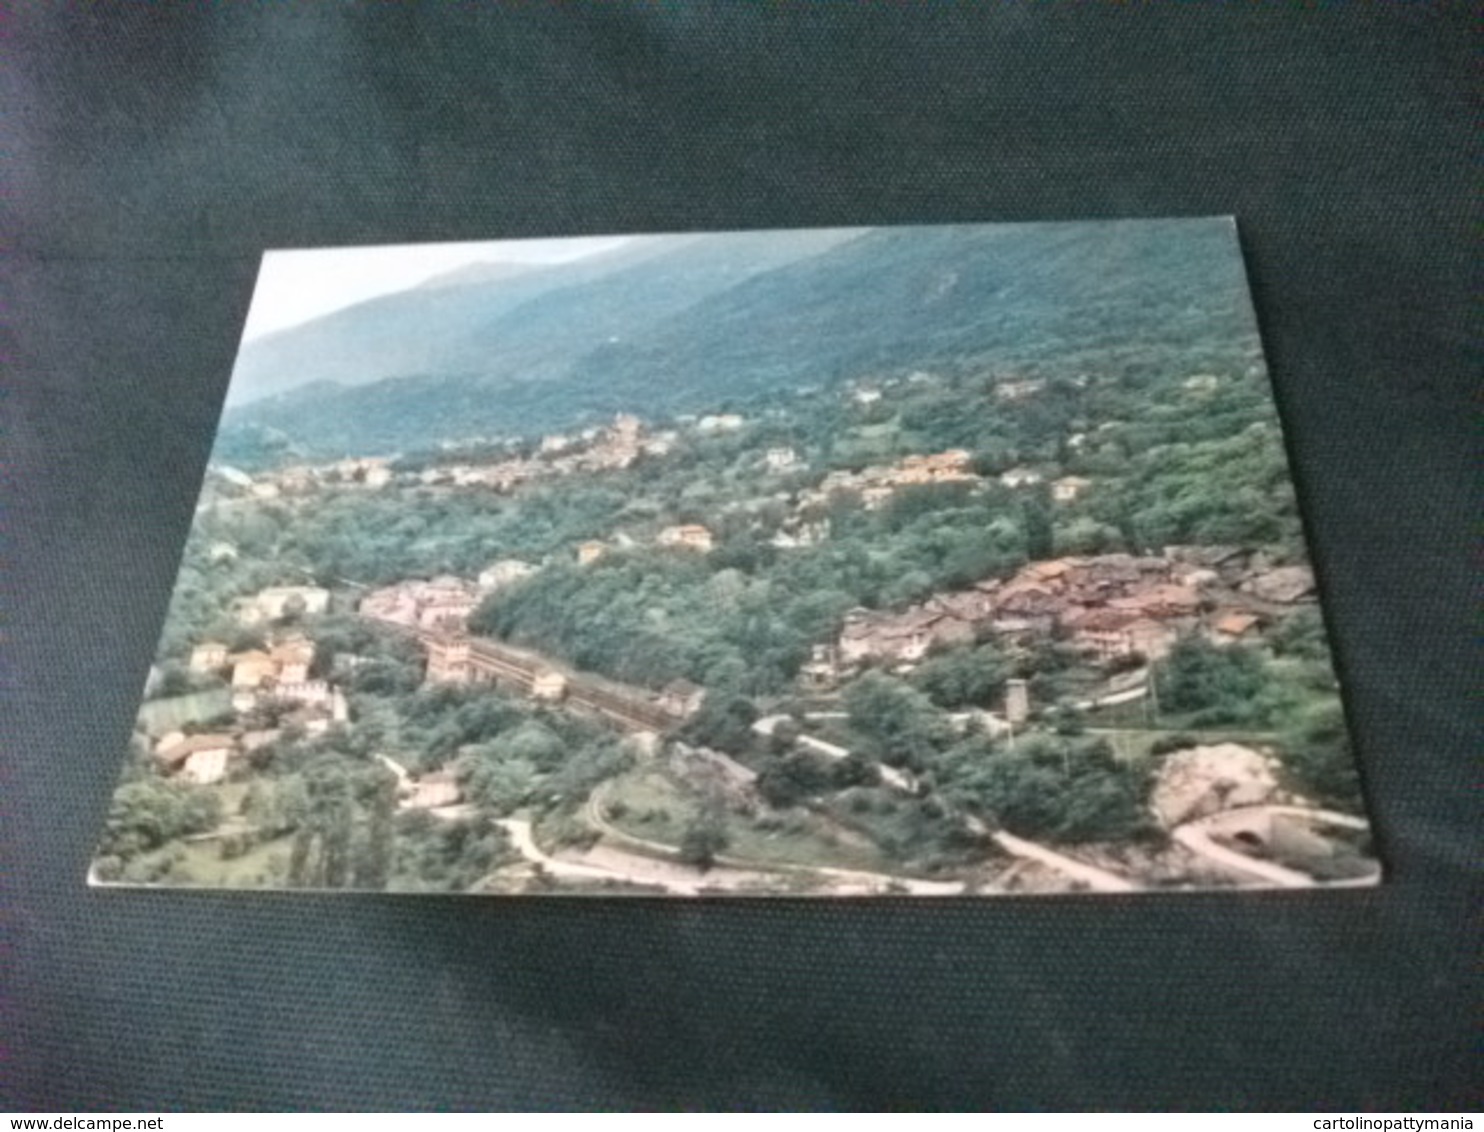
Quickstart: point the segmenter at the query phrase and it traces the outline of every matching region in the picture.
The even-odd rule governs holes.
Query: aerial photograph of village
[[[172,599],[88,880],[101,885],[575,896],[980,896],[1280,889],[1376,884],[1380,874],[1233,222],[1220,218],[683,234],[267,252]]]

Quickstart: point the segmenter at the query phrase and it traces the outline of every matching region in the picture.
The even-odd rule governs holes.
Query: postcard
[[[1306,888],[1375,884],[1380,876],[1233,222],[1228,218],[709,233],[266,252],[178,580],[89,879],[99,885],[530,895],[941,896]]]

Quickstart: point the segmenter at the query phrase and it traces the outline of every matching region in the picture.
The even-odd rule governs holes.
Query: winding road
[[[1297,817],[1319,823],[1357,830],[1368,829],[1368,823],[1351,815],[1290,805],[1261,805],[1223,811],[1181,825],[1171,831],[1172,839],[1200,857],[1232,874],[1282,888],[1337,887],[1359,887],[1375,884],[1380,874],[1322,882],[1305,873],[1225,847],[1212,840],[1211,833],[1235,818],[1252,815]]]

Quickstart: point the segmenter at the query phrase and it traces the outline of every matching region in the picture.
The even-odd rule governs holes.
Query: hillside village
[[[288,521],[369,501],[555,500],[626,475],[665,482],[665,466],[725,452],[730,498],[719,507],[622,512],[540,553],[498,553],[465,568],[365,581],[321,567],[315,584],[255,567],[271,584],[226,598],[214,632],[180,640],[175,682],[216,714],[148,733],[151,775],[179,788],[279,793],[333,751],[363,750],[373,759],[361,776],[385,775],[393,829],[424,813],[450,829],[484,821],[488,883],[501,892],[546,883],[610,891],[762,884],[769,875],[834,891],[923,890],[1051,891],[1101,887],[1313,882],[1312,861],[1348,860],[1356,820],[1296,793],[1269,741],[1230,742],[1231,728],[1183,740],[1159,720],[1159,680],[1172,685],[1178,653],[1198,646],[1246,658],[1266,653],[1314,610],[1314,575],[1281,546],[1208,543],[1000,558],[1006,565],[892,602],[835,606],[763,695],[720,684],[702,668],[656,671],[651,678],[591,670],[556,637],[531,637],[507,619],[549,584],[574,592],[640,571],[743,584],[734,562],[821,561],[865,522],[892,524],[914,509],[985,507],[1047,517],[1051,531],[1076,529],[1107,489],[1099,476],[1079,474],[1098,443],[1082,428],[1060,446],[1073,460],[1028,462],[1012,451],[999,471],[965,447],[945,447],[831,468],[812,454],[806,431],[780,432],[767,414],[716,413],[653,425],[624,412],[605,424],[558,435],[457,444],[420,458],[354,457],[247,473],[221,466],[203,504],[200,559],[214,576],[242,576],[250,553],[226,535],[266,507]],[[488,787],[470,753],[430,758],[398,742],[367,745],[367,713],[442,689],[465,708],[492,694],[548,735],[559,711],[595,749],[625,751],[545,848],[563,808],[527,828]],[[1071,840],[1015,822],[1016,835],[946,801],[968,750],[1043,744],[1065,763],[1116,742],[1129,753],[1176,742],[1140,794],[1149,830],[1168,830],[1166,848]],[[861,846],[819,850],[820,861],[873,862],[871,869],[777,874],[778,862],[734,856],[743,828],[794,812],[798,840]],[[953,383],[920,373],[845,387],[838,396],[866,436],[885,411]],[[915,864],[886,864],[864,806],[924,808],[919,836],[944,846]],[[194,836],[256,854],[285,837],[325,876],[324,835],[271,835],[244,815]],[[864,688],[917,716],[924,733],[900,752],[862,738]],[[625,796],[659,790],[656,813],[693,812],[689,825],[635,825]],[[1034,405],[1045,382],[999,379],[989,390],[998,404]],[[943,697],[943,666],[958,665],[975,691]],[[702,871],[677,880],[653,861],[696,859]],[[295,865],[281,857],[261,877],[295,884]],[[1279,842],[1288,856],[1312,862],[1297,872],[1273,858]],[[606,873],[591,860],[628,862]],[[1368,876],[1357,862],[1335,875]]]
[[[684,236],[462,289],[388,296],[378,307],[440,328],[387,343],[371,310],[352,309],[245,348],[206,480],[92,875],[100,883],[507,893],[771,893],[951,895],[1370,884],[1379,874],[1274,405],[1229,224],[1182,222]]]

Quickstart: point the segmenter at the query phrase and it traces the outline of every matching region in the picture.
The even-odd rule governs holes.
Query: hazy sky
[[[628,237],[582,237],[574,238],[371,246],[363,247],[266,251],[243,334],[244,342],[312,319],[358,302],[415,286],[432,276],[474,263],[494,262],[558,263],[580,258],[619,246]]]

